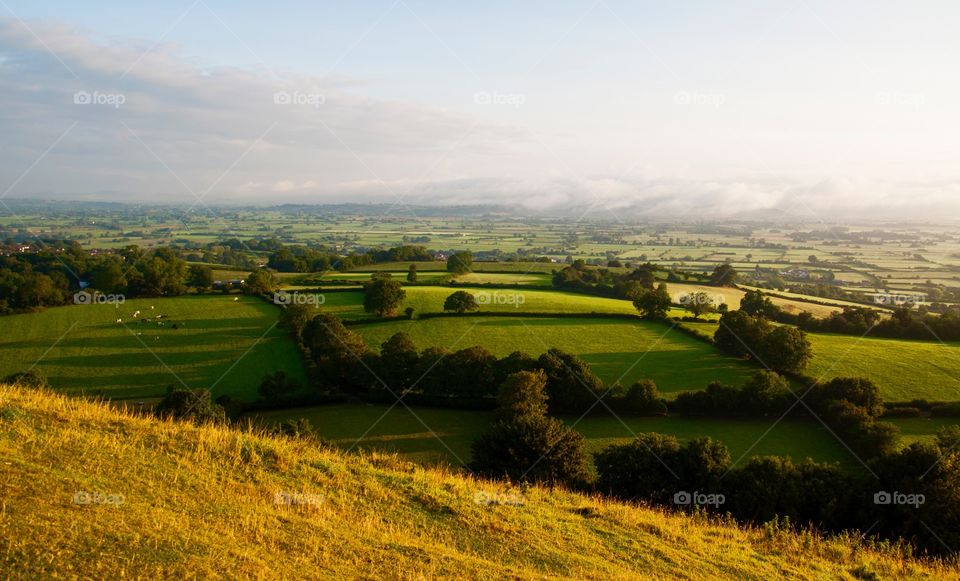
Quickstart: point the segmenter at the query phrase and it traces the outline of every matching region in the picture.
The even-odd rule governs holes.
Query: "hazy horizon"
[[[147,7],[108,3],[29,2],[9,0],[0,9],[0,72],[8,90],[2,92],[4,157],[0,162],[0,200],[18,198],[197,204],[378,203],[402,205],[508,205],[555,214],[600,213],[649,216],[711,218],[780,215],[813,221],[844,219],[942,219],[960,210],[960,180],[951,159],[958,140],[957,40],[951,28],[959,9],[948,2],[930,2],[910,11],[895,3],[751,2],[722,7],[702,2],[668,7],[608,1],[486,5],[480,8],[401,0],[322,6],[277,3],[267,19],[257,4],[194,0]]]

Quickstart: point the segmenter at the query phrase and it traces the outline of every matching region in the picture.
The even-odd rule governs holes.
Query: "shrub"
[[[387,276],[378,276],[364,285],[365,291],[363,305],[365,311],[372,313],[379,317],[392,315],[399,307],[407,295],[400,283]]]
[[[43,372],[38,369],[30,369],[30,370],[19,372],[6,376],[0,383],[8,384],[21,387],[38,388],[44,388],[49,386],[48,380]]]
[[[289,396],[303,389],[302,384],[296,380],[290,377],[283,371],[278,371],[273,374],[264,376],[262,381],[258,388],[258,392],[262,399],[269,400]]]
[[[497,420],[490,431],[475,441],[472,446],[472,467],[479,475],[489,477],[504,477],[514,481],[531,481],[555,484],[579,485],[587,481],[586,458],[583,449],[583,436],[566,426],[560,421],[546,415],[546,375],[540,371],[517,373],[509,376],[498,391]]]
[[[175,389],[171,385],[166,396],[153,408],[157,417],[191,421],[198,424],[207,422],[220,423],[224,422],[226,418],[225,410],[211,400],[211,392],[206,389],[193,390],[185,389]]]
[[[456,291],[447,297],[443,306],[444,311],[453,311],[460,314],[465,312],[478,310],[479,306],[474,295],[466,291]]]
[[[644,415],[666,415],[667,411],[667,407],[662,397],[661,398],[656,385],[652,380],[642,380],[634,383],[626,392],[622,398],[622,407],[629,412]]]

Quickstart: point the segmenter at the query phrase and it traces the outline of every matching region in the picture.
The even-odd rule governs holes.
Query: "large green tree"
[[[720,286],[732,286],[736,283],[738,276],[736,269],[732,265],[725,263],[716,267],[711,274],[710,281],[714,284]]]
[[[475,441],[472,447],[472,468],[481,476],[495,478],[507,478],[515,482],[527,481],[554,484],[580,485],[588,478],[583,436],[566,426],[561,421],[546,415],[546,395],[544,391],[547,379],[543,372],[521,372],[508,377],[499,390],[497,419],[490,430]]]
[[[462,314],[468,311],[474,311],[479,309],[479,306],[474,295],[466,291],[461,290],[453,293],[446,298],[443,307],[444,311],[453,311],[457,313]]]
[[[399,282],[389,277],[380,276],[373,279],[365,284],[365,292],[363,304],[364,310],[380,317],[392,315],[397,311],[406,297],[406,293]]]
[[[662,283],[654,290],[643,290],[633,301],[634,306],[645,318],[658,319],[662,319],[668,316],[671,305],[671,299],[666,284]]]
[[[473,260],[473,254],[469,251],[458,251],[450,255],[447,260],[447,271],[456,274],[464,274],[471,271]]]

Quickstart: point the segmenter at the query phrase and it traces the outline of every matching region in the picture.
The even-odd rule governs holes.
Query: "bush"
[[[621,409],[631,413],[642,415],[667,415],[667,405],[659,393],[656,384],[651,380],[642,380],[636,382],[628,389],[619,402]]]
[[[960,417],[960,402],[953,402],[951,403],[935,406],[931,408],[931,417]]]
[[[44,373],[38,369],[32,369],[25,371],[19,372],[6,376],[0,383],[21,387],[36,388],[44,388],[50,386]]]
[[[577,356],[554,348],[539,357],[538,365],[547,375],[547,389],[551,413],[583,413],[595,405],[597,401],[605,392],[603,383],[591,370],[588,364]]]
[[[266,400],[287,397],[303,389],[302,383],[290,377],[283,371],[278,371],[273,374],[264,376],[262,381],[258,388],[258,392],[262,399]]]
[[[886,418],[913,418],[922,417],[923,413],[920,408],[907,406],[899,406],[897,407],[887,407],[881,417]]]
[[[443,311],[453,311],[460,314],[470,311],[478,310],[479,306],[474,295],[466,291],[456,291],[447,297],[443,306]]]
[[[449,256],[446,265],[447,271],[456,274],[464,274],[470,272],[472,267],[473,257],[471,251],[462,251],[453,253]]]
[[[196,423],[223,423],[226,419],[225,409],[211,400],[211,392],[206,389],[193,390],[185,389],[175,389],[171,385],[166,396],[153,408],[157,417],[188,421]]]
[[[710,493],[719,490],[720,479],[729,468],[731,462],[729,453],[723,445],[708,438],[696,439],[682,446],[675,437],[653,433],[638,434],[637,439],[628,444],[610,446],[593,455],[598,476],[597,488],[601,491],[623,499],[645,501],[664,506],[672,505],[675,494],[682,491]]]
[[[365,290],[363,305],[365,311],[372,313],[379,317],[390,316],[399,308],[406,296],[401,284],[388,276],[378,276],[364,285]]]
[[[497,420],[490,431],[472,444],[472,467],[481,477],[504,477],[516,482],[527,481],[577,486],[586,482],[588,476],[583,448],[584,437],[559,421],[546,415],[546,375],[541,372],[522,372],[509,376],[498,392]]]

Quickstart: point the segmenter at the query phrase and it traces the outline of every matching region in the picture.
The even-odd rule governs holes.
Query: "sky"
[[[605,212],[708,217],[744,216],[773,211],[818,217],[948,218],[960,211],[960,35],[955,34],[960,8],[956,1],[927,2],[772,0],[648,2],[604,0],[465,3],[409,0],[333,2],[170,0],[161,3],[0,0],[0,198],[117,200],[131,202],[245,204],[374,202],[397,204],[500,204],[554,212],[598,208]]]

